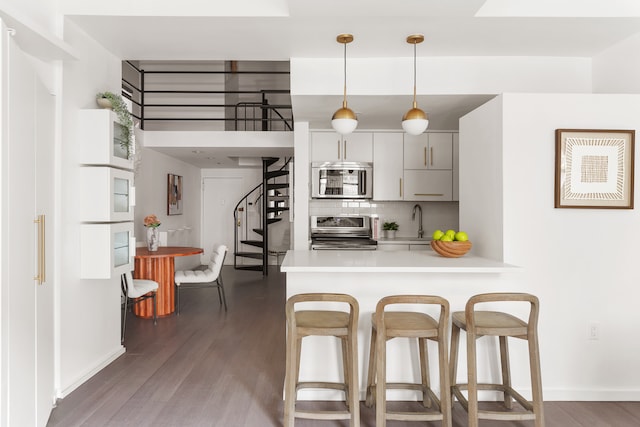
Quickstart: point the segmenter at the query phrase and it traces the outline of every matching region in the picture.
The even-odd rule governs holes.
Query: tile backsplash
[[[412,221],[413,206],[418,203],[421,207],[423,212],[423,228],[425,236],[430,236],[435,229],[458,229],[459,221],[458,208],[459,202],[414,202],[402,201],[392,202],[323,200],[312,199],[309,203],[309,215],[334,215],[343,214],[378,215],[380,228],[385,221],[395,221],[400,226],[396,236],[407,237],[417,236],[418,224],[418,219]]]

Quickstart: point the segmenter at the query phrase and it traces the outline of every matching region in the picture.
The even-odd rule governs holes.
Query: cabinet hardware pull
[[[35,224],[37,224],[38,243],[37,258],[37,274],[34,278],[41,286],[46,280],[46,269],[45,271],[46,263],[45,240],[45,214],[40,214],[34,221]]]
[[[443,196],[445,195],[441,193],[439,194],[434,194],[436,193],[431,194],[427,193],[414,193],[415,196]]]
[[[344,144],[344,150],[343,148],[344,155],[344,159],[347,160],[347,142],[345,139]]]
[[[340,140],[338,140],[337,143],[338,159],[340,159],[341,158],[340,153]]]
[[[403,197],[403,181],[401,177],[399,180],[399,183],[400,197]]]
[[[433,147],[430,147],[430,165],[433,166]]]
[[[423,160],[425,168],[427,165],[427,149],[425,145],[424,150],[424,154],[423,156],[424,160]]]

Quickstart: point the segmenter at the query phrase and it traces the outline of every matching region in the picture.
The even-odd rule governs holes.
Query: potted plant
[[[383,222],[383,227],[384,233],[386,238],[390,238],[391,239],[395,238],[395,234],[399,227],[397,223],[394,221]]]
[[[108,91],[96,94],[96,102],[103,108],[111,109],[116,113],[119,123],[127,130],[123,133],[123,137],[121,143],[121,147],[127,152],[127,158],[131,158],[132,150],[133,120],[126,104],[121,96]]]

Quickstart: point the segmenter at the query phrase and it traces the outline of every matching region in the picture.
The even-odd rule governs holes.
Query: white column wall
[[[492,126],[502,121],[502,156],[483,156],[475,168],[464,168],[461,157],[460,183],[461,188],[460,215],[468,229],[473,222],[485,225],[495,221],[487,217],[502,209],[503,223],[504,261],[522,267],[521,274],[509,279],[499,279],[504,290],[524,290],[536,294],[541,300],[540,333],[543,383],[546,400],[640,400],[640,373],[635,369],[640,348],[633,331],[634,325],[640,324],[640,314],[634,306],[640,295],[637,284],[640,278],[635,268],[634,236],[640,233],[636,210],[558,209],[553,208],[555,153],[554,131],[559,128],[608,129],[640,129],[640,95],[504,94],[501,105],[473,112],[463,118],[465,137],[461,129],[461,154],[472,144],[500,144],[499,132],[492,133],[496,138],[469,139],[475,129],[480,135],[485,124]],[[474,188],[481,177],[494,174],[497,169],[502,169],[501,197],[489,193],[483,203],[494,204],[494,210],[476,207],[477,201],[470,203],[470,195],[461,189]],[[600,330],[600,340],[588,339],[589,323],[598,323]],[[491,231],[483,230],[472,236],[477,245]],[[515,374],[521,378],[525,371]]]
[[[593,58],[593,92],[600,93],[640,93],[640,80],[637,75],[640,75],[640,34],[637,34],[611,47]]]

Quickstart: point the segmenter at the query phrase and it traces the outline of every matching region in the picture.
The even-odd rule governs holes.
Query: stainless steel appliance
[[[372,163],[348,162],[314,162],[311,164],[312,178],[312,198],[319,198],[360,199],[367,199],[372,198]]]
[[[377,241],[371,238],[370,216],[358,215],[335,215],[331,216],[311,216],[311,227],[312,249],[317,250],[373,250],[377,249]]]

